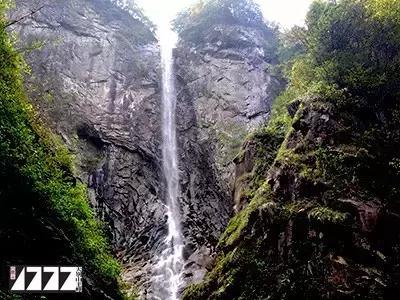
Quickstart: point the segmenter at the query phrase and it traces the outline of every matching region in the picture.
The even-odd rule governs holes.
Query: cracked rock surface
[[[177,61],[177,72],[180,86],[179,103],[188,103],[192,105],[194,114],[193,119],[200,130],[199,143],[205,146],[211,142],[215,166],[222,180],[226,182],[231,178],[232,170],[232,162],[245,136],[268,118],[271,104],[281,89],[281,84],[268,70],[271,64],[267,62],[264,50],[265,39],[258,29],[236,25],[219,25],[209,32],[205,39],[207,43],[194,44],[181,39],[176,53]],[[185,126],[185,128],[190,128],[190,119]]]
[[[125,280],[137,284],[143,298],[150,294],[150,275],[157,255],[162,249],[162,242],[167,232],[164,201],[165,184],[162,173],[161,152],[160,104],[161,100],[160,56],[156,38],[149,28],[130,14],[106,0],[69,1],[57,0],[45,0],[41,11],[13,28],[19,35],[21,47],[26,47],[38,41],[43,43],[42,48],[28,52],[26,59],[33,73],[26,78],[26,86],[33,103],[39,110],[43,119],[59,134],[77,158],[77,177],[88,184],[91,202],[96,212],[105,223],[115,254],[123,264]],[[238,26],[222,26],[215,29],[216,38],[210,36],[210,42],[195,46],[181,40],[175,52],[178,96],[177,111],[177,132],[179,149],[180,197],[183,229],[185,237],[185,279],[188,283],[200,281],[212,262],[219,236],[225,228],[233,209],[230,180],[234,167],[232,162],[247,132],[267,119],[271,103],[279,88],[279,83],[266,70],[269,64],[265,62],[260,34],[256,30]],[[15,16],[25,13],[31,9],[35,1],[17,0],[17,9],[11,13]],[[226,43],[227,39],[238,43]]]
[[[180,117],[177,121],[180,150],[182,187],[185,195],[183,199],[188,209],[184,211],[184,228],[191,243],[202,247],[196,249],[186,263],[191,266],[186,275],[192,282],[198,282],[208,265],[203,259],[205,252],[215,253],[214,245],[208,241],[216,241],[225,227],[233,209],[232,188],[232,180],[235,167],[233,162],[246,135],[268,119],[271,104],[281,89],[281,83],[267,71],[269,66],[264,51],[265,40],[261,32],[254,28],[235,25],[219,25],[208,32],[204,42],[194,44],[181,38],[175,51],[178,97],[177,112]],[[205,218],[220,220],[211,224],[205,222],[200,225],[197,221]],[[205,203],[209,203],[205,209],[201,209]],[[209,234],[210,238],[204,239]]]

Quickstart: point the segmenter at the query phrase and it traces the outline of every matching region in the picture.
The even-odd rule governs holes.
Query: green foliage
[[[344,0],[340,1],[315,1],[309,10],[306,21],[306,28],[294,28],[285,38],[289,40],[288,45],[299,45],[299,56],[291,59],[289,74],[289,88],[294,90],[296,94],[311,99],[310,105],[317,110],[326,109],[340,116],[342,127],[337,133],[337,139],[341,141],[346,140],[346,145],[324,147],[315,152],[317,163],[320,167],[319,173],[325,182],[333,183],[338,194],[344,190],[354,190],[356,185],[363,185],[363,193],[386,195],[388,190],[393,190],[393,195],[397,195],[397,188],[392,187],[397,177],[394,167],[397,155],[393,150],[400,141],[397,134],[400,121],[397,114],[400,84],[398,74],[400,70],[400,23],[398,22],[400,14],[400,2],[395,0]],[[362,120],[367,128],[354,129],[360,126],[356,119]],[[311,174],[306,170],[303,175]]]
[[[366,4],[367,9],[371,11],[376,18],[381,19],[384,21],[388,20],[388,19],[393,22],[398,23],[400,22],[400,6],[397,0],[369,0]]]
[[[13,1],[11,0],[3,0],[1,1],[0,2],[0,12],[4,12],[5,10],[9,8],[13,5]],[[5,23],[6,24],[4,21],[5,20],[2,20],[3,27]],[[4,16],[3,17],[4,19]]]
[[[276,60],[276,56],[278,44],[277,31],[276,27],[267,25],[264,21],[262,13],[258,5],[252,0],[200,0],[187,9],[181,12],[174,21],[174,28],[184,40],[197,44],[205,41],[205,38],[210,39],[210,33],[213,41],[221,40],[224,44],[229,45],[233,43],[238,47],[248,42],[232,39],[226,34],[222,36],[214,29],[219,25],[238,25],[257,29],[265,38],[264,52],[267,61],[272,62]]]
[[[290,126],[292,119],[288,113],[287,106],[296,96],[294,89],[289,88],[279,96],[277,98],[272,106],[271,113],[268,123],[264,126],[262,126],[248,136],[247,139],[253,141],[257,147],[257,152],[255,158],[255,165],[252,172],[253,179],[250,181],[249,188],[249,194],[251,199],[264,182],[267,171],[275,160],[276,156]]]
[[[279,48],[278,54],[279,62],[290,65],[295,59],[302,55],[304,55],[306,50],[304,46],[305,32],[304,28],[298,26],[294,26],[290,31],[287,31],[281,34],[279,42]]]
[[[283,220],[283,215],[277,210],[277,206],[273,199],[270,185],[266,180],[266,172],[272,164],[290,126],[292,118],[288,115],[287,106],[296,96],[294,89],[289,89],[277,98],[273,105],[269,122],[246,138],[257,144],[257,151],[248,194],[251,200],[248,206],[232,218],[219,241],[219,248],[225,250],[225,254],[219,257],[216,265],[203,284],[190,286],[185,293],[184,299],[201,299],[212,293],[215,299],[246,299],[256,290],[259,295],[263,295],[260,291],[265,285],[263,274],[267,271],[268,265],[262,257],[259,247],[243,246],[249,237],[253,224],[260,214],[268,215],[269,222],[273,223],[277,220]],[[241,296],[235,292],[241,284]]]
[[[279,56],[284,75],[288,76],[288,89],[276,101],[270,121],[248,138],[258,146],[252,177],[248,177],[250,204],[233,218],[220,241],[220,255],[216,266],[203,284],[190,288],[184,299],[250,299],[262,295],[263,299],[339,299],[348,297],[354,299],[382,299],[387,290],[379,275],[373,281],[362,275],[371,265],[378,270],[374,274],[385,273],[396,280],[400,264],[390,266],[391,272],[377,263],[372,253],[377,244],[361,233],[358,213],[346,206],[353,201],[361,205],[381,202],[385,210],[398,214],[400,191],[400,167],[398,151],[400,147],[400,107],[399,103],[400,71],[400,0],[344,0],[340,1],[315,1],[308,12],[305,29],[297,27],[284,35],[280,45]],[[387,253],[395,262],[400,244],[397,230],[390,238],[393,245]],[[301,100],[293,120],[285,108],[297,99]],[[336,251],[351,256],[349,261],[325,259]],[[377,223],[373,236],[385,236],[386,232]],[[368,250],[355,244],[367,242]]]
[[[338,211],[333,210],[327,207],[314,207],[308,214],[309,217],[313,219],[317,220],[323,223],[329,223],[338,224],[342,223],[346,220],[347,216],[346,214]]]
[[[270,187],[267,182],[263,182],[265,183],[259,187],[249,205],[245,209],[241,211],[231,219],[226,229],[221,237],[219,242],[219,246],[224,247],[230,247],[234,245],[243,235],[243,231],[248,224],[251,214],[255,212],[261,205],[268,203],[272,205],[274,204],[269,202],[273,201],[272,200],[272,194],[270,190]]]
[[[400,38],[400,26],[393,14],[399,11],[399,1],[387,1],[394,10],[390,11],[378,8],[387,7],[380,1],[367,1],[343,0],[338,3],[321,1],[314,1],[307,16],[307,28],[301,40],[307,52],[303,66],[307,63],[307,71],[303,70],[298,74],[293,74],[292,80],[308,85],[311,79],[315,82],[323,80],[330,84],[337,85],[340,89],[345,88],[348,92],[376,100],[397,92],[391,88],[398,85],[398,79],[396,75],[400,66],[400,60],[398,43]]]
[[[210,26],[220,24],[235,24],[252,27],[257,27],[265,30],[266,28],[263,19],[262,13],[258,5],[251,0],[212,0],[206,1],[200,0],[189,8],[189,9],[182,11],[174,22],[175,28],[179,33],[182,33],[190,27],[203,26]]]
[[[109,248],[100,224],[96,219],[89,205],[86,188],[74,178],[72,169],[73,159],[59,139],[54,136],[43,124],[24,94],[22,74],[25,69],[25,64],[20,54],[14,50],[13,44],[3,27],[6,22],[4,15],[4,9],[8,7],[10,2],[6,1],[0,1],[0,152],[0,178],[2,185],[0,189],[2,222],[0,226],[12,226],[9,224],[23,224],[15,226],[38,226],[43,232],[48,230],[66,243],[70,250],[65,250],[64,255],[72,255],[71,259],[77,263],[83,265],[87,274],[91,274],[101,284],[107,285],[111,288],[115,284],[120,272],[119,264],[109,253]],[[40,232],[35,232],[33,238],[37,237],[49,239],[47,247],[51,247],[51,237],[42,236]],[[24,234],[23,230],[15,229],[16,238]],[[2,263],[13,257],[2,256]],[[0,234],[1,243],[5,243],[4,236]],[[48,222],[48,226],[41,226],[39,219],[44,224]],[[27,236],[26,245],[31,237]],[[6,233],[13,228],[2,231]],[[54,251],[59,248],[54,247]]]
[[[265,281],[265,275],[269,270],[270,265],[267,260],[267,254],[262,247],[262,243],[255,242],[255,239],[249,239],[250,232],[246,232],[246,237],[236,242],[236,247],[225,247],[226,251],[225,254],[218,257],[216,265],[208,275],[205,281],[201,284],[189,286],[184,293],[183,299],[187,300],[196,299],[248,299],[252,297],[256,299],[264,299],[271,282]],[[256,209],[252,211],[253,217],[262,211]],[[278,217],[274,215],[271,219]],[[271,204],[270,202],[263,205]]]

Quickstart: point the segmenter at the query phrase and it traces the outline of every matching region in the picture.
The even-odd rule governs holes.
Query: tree
[[[132,16],[136,19],[144,24],[153,32],[154,32],[155,28],[155,26],[151,21],[144,13],[142,9],[136,4],[134,0],[110,0],[112,3],[118,6],[128,12]]]
[[[268,26],[265,22],[260,7],[252,0],[214,0],[204,1],[200,0],[188,9],[179,13],[177,18],[174,21],[174,28],[184,38],[191,41],[200,41],[209,30],[220,24],[234,25],[238,25],[255,28],[263,32],[266,36],[270,36],[276,29]]]
[[[322,1],[315,1],[312,5],[306,19],[306,27],[304,32],[300,31],[299,40],[307,49],[306,59],[308,64],[312,66],[313,73],[310,77],[336,85],[340,88],[345,88],[351,93],[377,100],[395,93],[392,87],[400,85],[400,81],[397,75],[400,69],[400,23],[396,21],[400,15],[398,7],[400,2],[385,0],[381,1],[373,0],[366,1],[352,0],[344,0],[337,3]],[[390,3],[385,6],[381,3]]]

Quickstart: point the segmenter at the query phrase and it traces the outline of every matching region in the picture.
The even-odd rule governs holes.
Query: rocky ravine
[[[45,5],[41,11],[12,29],[18,32],[23,47],[35,41],[44,41],[40,49],[27,53],[26,58],[32,70],[32,76],[28,76],[26,85],[35,105],[39,107],[42,116],[63,139],[78,158],[77,176],[88,185],[94,208],[107,225],[114,251],[124,265],[125,279],[139,284],[142,295],[146,294],[153,263],[167,229],[164,211],[164,187],[161,169],[160,132],[160,88],[159,51],[155,36],[147,26],[107,0],[78,1],[46,0],[39,3]],[[185,276],[188,282],[201,280],[212,258],[217,240],[227,223],[233,208],[229,184],[229,178],[233,168],[231,162],[248,130],[268,117],[269,107],[279,85],[265,70],[267,65],[264,61],[260,38],[255,30],[237,26],[222,26],[215,29],[213,42],[193,46],[182,40],[176,52],[178,100],[177,117],[181,179],[181,197],[183,223],[186,242],[185,256],[187,260]],[[18,0],[14,17],[23,14],[37,4],[26,0]],[[237,49],[224,42],[224,37],[244,41]]]

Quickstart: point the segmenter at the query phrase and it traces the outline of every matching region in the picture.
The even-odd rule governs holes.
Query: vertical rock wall
[[[68,1],[56,0],[35,1],[17,0],[16,10],[11,13],[13,17],[22,15],[39,3],[45,5],[41,11],[11,29],[18,33],[22,49],[38,41],[43,43],[42,48],[26,53],[26,59],[33,72],[26,77],[26,86],[33,102],[49,125],[59,134],[77,158],[77,177],[88,185],[93,206],[106,225],[114,251],[124,266],[124,276],[127,281],[138,283],[143,296],[147,293],[152,264],[167,230],[164,208],[164,182],[161,171],[160,130],[160,58],[156,39],[149,27],[107,0]],[[177,120],[181,190],[180,200],[186,241],[185,256],[187,260],[185,276],[188,282],[200,281],[211,262],[216,244],[231,215],[233,207],[229,179],[233,171],[233,160],[246,133],[268,118],[270,105],[279,88],[279,83],[268,73],[263,50],[263,38],[257,30],[239,26],[222,26],[215,29],[208,42],[195,46],[181,40],[175,53],[178,91]]]
[[[186,274],[195,282],[199,280],[210,262],[206,253],[214,253],[216,243],[225,228],[233,209],[231,180],[234,170],[233,160],[238,153],[245,136],[252,130],[268,119],[271,104],[281,88],[279,81],[271,75],[268,69],[271,65],[267,61],[263,46],[268,42],[258,29],[236,25],[220,25],[208,31],[202,42],[196,44],[180,39],[176,53],[178,88],[178,125],[182,167],[182,185],[185,207],[184,221],[186,234],[189,238],[190,244],[199,245],[187,264],[195,265],[190,269],[198,271]],[[212,222],[202,222],[209,218]]]

